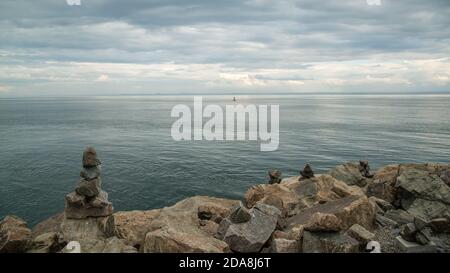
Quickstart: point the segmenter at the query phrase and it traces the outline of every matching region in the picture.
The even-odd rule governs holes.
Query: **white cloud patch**
[[[105,82],[109,80],[109,76],[105,74],[103,74],[97,78],[96,81],[101,82]]]

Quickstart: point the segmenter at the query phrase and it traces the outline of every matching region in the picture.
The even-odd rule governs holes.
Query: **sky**
[[[450,0],[444,0],[254,0],[169,0],[159,1],[81,0],[81,5],[67,5],[76,0],[0,0],[0,96],[56,96],[142,94],[169,94],[202,93],[206,94],[241,93],[261,94],[294,93],[415,93],[450,92]]]

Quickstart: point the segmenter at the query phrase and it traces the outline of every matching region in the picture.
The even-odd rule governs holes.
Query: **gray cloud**
[[[450,2],[443,0],[419,1],[384,0],[382,6],[368,6],[365,0],[325,1],[304,0],[300,1],[240,0],[216,1],[205,0],[127,1],[113,0],[83,1],[81,6],[68,6],[65,0],[26,1],[22,0],[2,0],[0,6],[0,85],[11,93],[27,90],[51,88],[50,84],[90,87],[88,82],[95,82],[96,88],[108,92],[108,83],[119,81],[123,88],[133,90],[135,82],[139,82],[145,91],[178,89],[188,83],[201,91],[233,90],[270,92],[281,91],[339,91],[366,88],[372,90],[448,91],[450,83]],[[103,88],[95,80],[103,75]],[[123,63],[128,71],[121,71]]]

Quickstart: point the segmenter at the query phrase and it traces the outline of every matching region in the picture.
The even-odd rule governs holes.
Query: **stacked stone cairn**
[[[300,171],[300,175],[301,175],[299,180],[304,180],[309,179],[313,177],[314,177],[314,173],[310,165],[308,164],[306,164],[303,170]]]
[[[268,172],[269,180],[269,184],[278,184],[282,181],[281,176],[282,175],[281,171],[277,170],[269,170]]]
[[[80,181],[74,192],[69,193],[66,197],[65,202],[65,217],[68,219],[84,219],[90,217],[104,217],[112,215],[113,211],[112,203],[108,201],[108,195],[105,191],[101,190],[101,163],[94,148],[89,147],[84,150],[82,162],[83,167],[80,173],[81,180]]]

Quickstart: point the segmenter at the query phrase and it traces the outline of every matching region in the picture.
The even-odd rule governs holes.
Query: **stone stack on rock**
[[[367,160],[363,160],[359,161],[359,170],[362,176],[363,176],[367,178],[372,178],[374,175],[370,173],[370,168],[369,164]]]
[[[279,184],[281,181],[281,175],[282,175],[281,171],[277,170],[269,170],[268,172],[269,180],[269,184]]]
[[[80,173],[81,179],[74,192],[67,194],[65,201],[65,206],[64,217],[61,224],[61,237],[65,242],[76,241],[80,243],[82,252],[137,252],[134,248],[125,244],[125,240],[122,240],[116,237],[116,231],[112,203],[108,201],[108,194],[101,189],[101,163],[94,148],[89,147],[84,150],[82,160],[82,169]],[[64,249],[63,252],[70,251]]]
[[[313,177],[314,177],[314,173],[310,165],[308,164],[306,164],[303,170],[300,171],[300,175],[301,175],[300,179],[309,179]]]
[[[108,200],[108,194],[104,191],[101,190],[101,163],[94,148],[89,147],[84,150],[82,162],[83,167],[80,173],[81,179],[77,187],[74,192],[70,193],[66,196],[65,215],[66,219],[84,219],[90,217],[104,217],[112,215],[113,211],[113,206]]]

